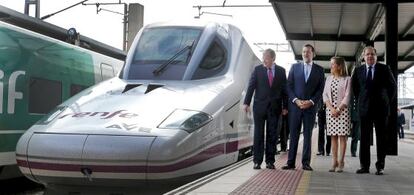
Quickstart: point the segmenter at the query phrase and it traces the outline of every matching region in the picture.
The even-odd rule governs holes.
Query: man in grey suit
[[[315,50],[313,46],[309,44],[305,44],[302,49],[302,55],[303,61],[292,65],[289,73],[287,89],[289,98],[289,117],[290,139],[288,158],[287,164],[281,168],[286,170],[295,169],[297,151],[300,132],[303,123],[303,133],[304,139],[303,143],[302,164],[302,169],[309,171],[313,170],[310,165],[311,157],[311,141],[312,131],[315,121],[317,109],[317,103],[320,101],[324,87],[324,71],[322,67],[312,62],[315,55]]]
[[[376,48],[369,46],[363,49],[364,59],[366,64],[356,68],[352,76],[352,86],[354,94],[357,99],[361,127],[360,142],[360,150],[359,154],[360,164],[361,168],[356,171],[357,174],[362,174],[369,173],[370,161],[370,137],[373,131],[373,127],[375,126],[376,138],[377,160],[376,164],[376,175],[383,175],[384,165],[385,167],[386,145],[386,128],[390,110],[395,112],[396,108],[390,108],[390,104],[393,98],[395,98],[397,86],[395,79],[389,67],[388,66],[377,62]]]
[[[253,157],[254,169],[259,169],[263,160],[263,155],[265,155],[266,168],[271,169],[275,169],[274,163],[275,161],[277,134],[277,127],[279,115],[283,112],[287,113],[286,104],[287,99],[286,88],[286,76],[285,69],[275,64],[275,52],[271,49],[266,49],[263,54],[263,65],[256,66],[251,76],[245,98],[244,103],[244,110],[249,113],[250,109],[250,104],[254,93],[253,113],[254,123]],[[266,124],[266,141],[265,154],[264,152],[264,130]]]

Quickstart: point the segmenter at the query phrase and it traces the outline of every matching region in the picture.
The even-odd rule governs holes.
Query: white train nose
[[[98,135],[60,134],[43,134],[35,133],[30,139],[27,150],[27,163],[19,163],[20,166],[26,166],[30,169],[32,176],[42,183],[69,184],[85,185],[105,183],[112,179],[118,179],[145,180],[147,172],[147,160],[149,151],[155,137],[129,136]]]
[[[85,143],[82,159],[84,168],[89,168],[92,172],[92,178],[112,178],[112,175],[121,174],[114,178],[131,179],[146,179],[148,153],[155,137],[125,136],[101,135],[89,135]]]

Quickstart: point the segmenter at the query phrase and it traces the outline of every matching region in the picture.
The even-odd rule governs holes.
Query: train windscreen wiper
[[[188,60],[191,55],[191,51],[194,44],[194,40],[191,45],[188,45],[183,48],[170,58],[164,63],[162,64],[153,71],[153,74],[157,76],[161,74],[165,69],[168,65],[169,65],[178,57],[188,50],[190,50],[190,51],[186,59],[187,62]]]

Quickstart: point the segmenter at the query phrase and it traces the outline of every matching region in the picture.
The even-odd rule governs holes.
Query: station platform
[[[376,155],[375,144],[371,149],[371,166],[369,174],[357,174],[355,173],[359,166],[359,157],[352,157],[349,150],[350,142],[348,138],[347,152],[345,158],[345,163],[344,172],[340,173],[336,172],[327,172],[331,166],[332,156],[317,156],[317,131],[315,128],[312,140],[312,156],[311,165],[314,171],[304,171],[301,167],[301,151],[298,152],[297,162],[295,170],[282,170],[281,167],[286,164],[287,157],[287,153],[281,153],[276,156],[275,170],[266,169],[264,163],[261,170],[253,170],[252,157],[248,158],[197,180],[165,194],[217,195],[232,194],[236,195],[243,194],[296,194],[300,195],[305,194],[313,195],[320,194],[347,194],[358,195],[363,194],[388,195],[393,194],[397,195],[414,194],[414,140],[409,138],[399,140],[399,156],[386,156],[384,175],[380,176],[375,175],[375,167]],[[299,150],[303,147],[300,140],[299,146]]]

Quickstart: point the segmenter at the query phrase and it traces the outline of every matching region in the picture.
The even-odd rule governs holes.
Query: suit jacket
[[[286,80],[286,76],[285,69],[275,64],[273,84],[271,88],[268,81],[267,70],[263,65],[259,65],[255,67],[249,82],[244,104],[250,105],[253,94],[255,91],[253,108],[254,112],[266,112],[269,106],[278,116],[281,112],[282,108],[286,109],[287,105]]]
[[[395,98],[397,86],[393,75],[389,67],[389,66],[380,63],[376,63],[375,68],[373,82],[370,90],[368,90],[366,85],[367,69],[365,64],[356,68],[352,76],[352,86],[355,97],[357,98],[359,115],[362,117],[367,116],[370,108],[376,110],[371,110],[375,116],[389,116],[390,112],[390,104],[392,99]]]
[[[404,125],[405,123],[405,117],[404,113],[400,113],[398,116],[397,124],[400,126]]]
[[[358,122],[360,121],[360,117],[358,111],[358,106],[357,99],[351,90],[351,96],[350,107],[351,121],[354,122]]]
[[[351,93],[351,77],[347,76],[348,77],[340,77],[339,79],[338,88],[337,98],[338,105],[333,105],[338,107],[342,104],[347,106],[348,107],[350,103]],[[323,94],[323,101],[324,103],[328,102],[332,104],[333,104],[332,95],[332,91],[331,84],[334,78],[333,75],[331,75],[326,79]]]
[[[326,123],[326,106],[323,102],[319,102],[318,105],[318,109],[317,113],[318,119],[318,123],[322,123],[320,124],[324,123],[322,124]]]
[[[307,82],[305,81],[304,70],[304,66],[303,62],[293,64],[289,72],[287,88],[289,99],[289,105],[293,105],[294,110],[298,109],[296,105],[294,105],[293,100],[296,98],[304,100],[312,100],[315,105],[320,101],[324,87],[325,78],[324,77],[324,71],[322,67],[314,63],[313,63],[309,77]],[[316,113],[316,106],[313,106],[306,110]]]

